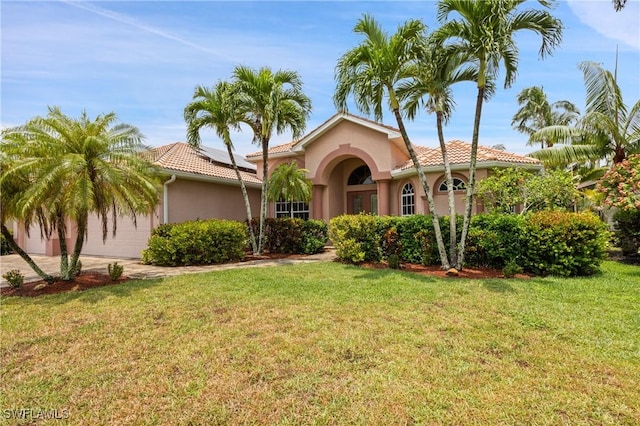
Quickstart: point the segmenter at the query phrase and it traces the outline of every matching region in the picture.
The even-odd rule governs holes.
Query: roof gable
[[[289,155],[303,152],[308,145],[344,121],[348,121],[387,135],[389,139],[399,138],[401,135],[398,129],[358,116],[344,112],[342,113],[337,113],[320,125],[309,132],[301,138],[295,141],[275,146],[269,148],[269,154]],[[247,155],[248,159],[257,157],[261,157],[262,153],[260,150]]]

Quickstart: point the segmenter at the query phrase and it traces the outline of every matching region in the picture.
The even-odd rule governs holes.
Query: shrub
[[[590,275],[598,272],[600,263],[605,257],[610,235],[605,224],[593,213],[566,213],[554,211],[532,213],[526,217],[525,232],[526,238],[522,262],[525,269],[538,275],[552,275],[567,276]]]
[[[402,244],[399,237],[396,227],[392,227],[386,231],[384,235],[383,248],[383,252],[388,261],[388,264],[391,269],[400,269],[400,255]]]
[[[300,252],[306,254],[315,254],[323,251],[328,239],[328,227],[327,223],[321,220],[313,220],[311,219],[304,222],[302,230],[303,236]]]
[[[413,215],[397,218],[397,227],[402,246],[401,257],[403,261],[428,265],[433,265],[441,262],[433,227],[433,220],[431,215]],[[449,238],[450,234],[449,219],[448,215],[439,217],[440,228],[447,253],[449,252]],[[457,216],[457,239],[459,240],[462,228],[462,216]]]
[[[304,220],[297,218],[267,218],[266,223],[266,240],[264,249],[272,253],[300,253],[303,240],[303,228]]]
[[[1,276],[7,281],[8,285],[14,288],[19,288],[23,285],[24,281],[24,276],[18,269],[15,269],[7,271],[7,272]]]
[[[614,231],[617,245],[620,247],[625,256],[632,256],[640,254],[640,209],[631,209],[627,210],[620,210],[615,213],[613,217],[614,221]]]
[[[124,269],[124,267],[116,262],[113,264],[109,263],[108,266],[108,273],[112,281],[116,281],[122,276]]]
[[[510,261],[520,262],[525,239],[525,218],[518,215],[492,213],[473,216],[471,222],[468,237],[465,248],[465,265],[502,268]]]
[[[343,215],[335,217],[329,222],[329,235],[336,249],[336,253],[339,258],[354,263],[365,261],[372,261],[377,262],[382,259],[382,237],[378,231],[379,225],[378,221],[380,217],[372,215],[360,214],[358,215]]]
[[[509,278],[513,277],[517,274],[521,273],[523,270],[521,266],[519,266],[515,260],[511,260],[503,267],[502,271],[505,277]]]
[[[153,233],[148,242],[148,248],[142,252],[142,263],[166,266],[176,266],[220,263],[242,259],[244,255],[244,250],[247,244],[248,232],[244,223],[227,220],[212,219],[208,220],[191,221],[162,227],[160,231]]]

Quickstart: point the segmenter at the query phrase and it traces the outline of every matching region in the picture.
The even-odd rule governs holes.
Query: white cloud
[[[607,0],[586,1],[584,0],[569,0],[569,6],[572,11],[579,19],[584,24],[592,28],[605,37],[619,41],[637,50],[640,50],[640,2],[632,0],[628,1],[624,9],[620,12],[616,12],[611,1]]]

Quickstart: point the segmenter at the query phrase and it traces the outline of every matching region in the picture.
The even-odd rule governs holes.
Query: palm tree
[[[269,179],[269,186],[268,199],[271,201],[278,201],[283,200],[289,203],[289,207],[290,217],[293,218],[293,203],[297,201],[308,203],[311,199],[313,183],[305,176],[310,171],[298,168],[295,162],[281,164],[274,170]]]
[[[640,100],[636,101],[630,110],[625,105],[620,88],[617,83],[616,74],[604,69],[600,64],[586,61],[579,64],[579,68],[583,72],[586,91],[586,102],[585,113],[574,126],[552,126],[541,129],[531,136],[532,140],[557,139],[563,146],[544,149],[529,154],[550,165],[562,165],[585,162],[596,163],[602,159],[618,164],[624,160],[628,153],[640,153]]]
[[[625,6],[627,2],[627,0],[612,0],[612,2],[616,11],[621,11]]]
[[[78,262],[87,233],[89,214],[96,214],[101,221],[103,241],[107,239],[109,218],[112,222],[112,234],[116,234],[118,216],[131,216],[135,226],[137,214],[151,214],[159,201],[158,195],[159,183],[157,170],[138,154],[144,147],[142,143],[143,138],[138,129],[127,124],[113,125],[117,118],[114,113],[100,115],[92,121],[84,111],[78,120],[66,116],[56,107],[51,107],[46,117],[35,117],[22,126],[8,130],[3,136],[3,149],[12,157],[11,168],[4,173],[2,181],[24,174],[29,176],[29,187],[13,200],[18,219],[33,217],[34,212],[40,211],[58,234],[61,253],[61,280],[71,280],[79,267]],[[70,259],[66,242],[68,221],[73,221],[78,229]]]
[[[476,83],[478,89],[476,103],[473,129],[471,154],[463,228],[460,243],[458,247],[458,269],[462,267],[466,240],[468,232],[474,194],[478,144],[480,123],[487,82],[496,78],[501,62],[505,69],[505,88],[509,88],[516,78],[518,49],[513,36],[521,30],[530,30],[541,36],[542,40],[539,54],[542,58],[551,53],[554,47],[560,43],[562,36],[562,23],[546,11],[531,9],[519,11],[518,7],[526,0],[492,0],[480,1],[458,0],[440,0],[438,4],[438,20],[444,24],[434,33],[437,40],[444,42],[469,55],[476,61],[478,68],[478,77]],[[545,0],[538,0],[541,5],[547,9],[552,3]],[[452,13],[458,14],[458,19],[447,20]]]
[[[39,276],[47,283],[55,282],[55,278],[43,271],[27,253],[18,245],[13,236],[5,224],[9,220],[19,220],[25,223],[25,227],[28,233],[31,223],[37,222],[40,227],[41,235],[51,235],[49,224],[41,208],[22,214],[17,207],[19,198],[27,189],[30,184],[28,177],[24,172],[16,172],[6,176],[5,171],[13,168],[10,164],[11,159],[6,154],[4,147],[0,151],[0,169],[3,177],[0,181],[0,223],[2,235],[14,252],[20,255],[33,270]]]
[[[579,115],[579,110],[574,104],[566,100],[558,101],[550,104],[542,87],[534,86],[524,89],[517,95],[517,100],[520,107],[512,119],[512,125],[514,129],[531,137],[535,132],[545,127],[557,125],[570,125],[578,119]],[[540,141],[541,148],[552,147],[555,141],[550,139]],[[529,139],[526,145],[533,145],[535,142]]]
[[[431,39],[415,64],[414,78],[405,83],[398,91],[399,97],[407,100],[404,107],[408,118],[413,119],[417,112],[419,106],[424,106],[428,113],[435,113],[438,138],[442,155],[448,194],[450,235],[449,248],[449,260],[452,265],[457,265],[457,232],[455,200],[452,174],[443,131],[443,125],[447,123],[453,111],[455,104],[453,100],[452,86],[457,83],[468,81],[476,81],[478,69],[470,62],[470,58],[462,52],[447,48]],[[492,93],[493,89],[492,84],[485,93]]]
[[[240,115],[239,121],[249,126],[253,132],[253,141],[262,147],[263,170],[260,221],[259,227],[258,254],[262,253],[265,237],[265,224],[267,212],[268,177],[268,153],[270,140],[274,132],[281,134],[290,129],[294,140],[302,135],[306,126],[306,122],[311,110],[311,101],[302,91],[302,82],[297,72],[285,70],[274,72],[269,68],[265,67],[255,70],[245,66],[237,66],[234,71],[234,97],[238,96],[236,106]]]
[[[184,108],[184,118],[187,124],[187,142],[198,150],[201,145],[200,132],[202,128],[211,128],[221,138],[226,148],[235,173],[240,185],[245,206],[252,248],[254,255],[258,252],[257,240],[252,225],[252,212],[247,190],[233,153],[233,143],[231,139],[231,130],[239,130],[240,116],[235,104],[236,100],[233,96],[233,89],[228,82],[219,81],[212,90],[198,85],[194,92],[193,101]]]
[[[449,269],[450,265],[443,240],[432,194],[423,169],[420,166],[415,150],[406,131],[401,113],[404,108],[397,92],[413,78],[416,71],[416,63],[426,44],[425,25],[419,20],[410,20],[399,26],[395,34],[388,36],[370,14],[365,14],[356,24],[353,31],[364,36],[365,40],[358,46],[348,51],[339,59],[335,73],[337,85],[333,100],[338,108],[346,112],[349,96],[353,94],[356,107],[368,116],[372,110],[375,120],[382,120],[384,100],[386,96],[388,106],[395,117],[406,148],[416,170],[427,199],[432,216],[435,235],[443,269]]]

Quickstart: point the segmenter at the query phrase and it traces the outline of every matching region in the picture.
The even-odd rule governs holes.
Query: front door
[[[347,192],[347,214],[358,214],[362,212],[367,213],[377,214],[378,212],[377,191],[374,190],[370,191],[361,191]]]

